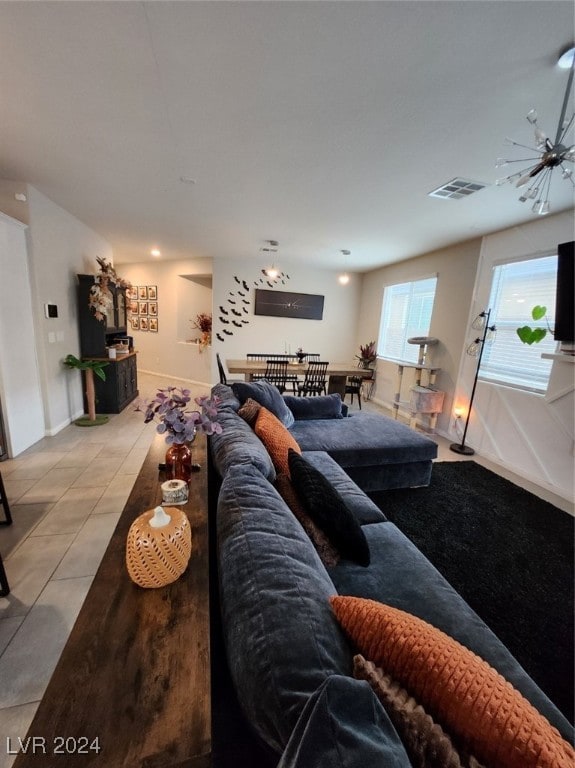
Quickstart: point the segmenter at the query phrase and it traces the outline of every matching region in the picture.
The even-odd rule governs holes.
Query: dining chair
[[[264,378],[277,387],[281,394],[285,391],[287,384],[287,370],[288,360],[268,360],[266,363],[266,370],[264,376]]]
[[[4,521],[0,521],[0,525],[12,525],[12,518],[8,500],[6,493],[5,488],[3,481],[1,471],[0,473],[0,503],[2,506],[4,511],[5,519]]]
[[[343,400],[345,400],[345,395],[351,394],[351,404],[353,404],[354,395],[357,395],[358,399],[359,409],[362,410],[362,404],[361,400],[363,379],[357,376],[348,376],[346,380],[345,391]]]
[[[228,379],[222,362],[219,353],[216,353],[216,358],[218,369],[219,375],[219,379],[221,384],[229,385],[235,382],[243,382],[245,379],[236,379],[232,381]]]
[[[289,360],[290,358],[289,354],[261,353],[249,353],[245,355],[247,360],[257,361],[261,361],[276,360]],[[253,381],[257,381],[266,378],[265,372],[261,373],[256,373],[252,374],[251,379]]]
[[[11,525],[13,521],[1,473],[0,474],[0,503],[4,509],[5,520],[0,521],[0,525]],[[9,595],[10,589],[2,558],[0,553],[0,596],[3,597]]]
[[[315,395],[326,394],[327,390],[327,368],[329,363],[325,361],[309,361],[303,382],[298,385],[298,392],[299,396]]]
[[[359,409],[362,410],[362,400],[363,388],[367,383],[371,384],[369,391],[368,389],[369,394],[365,396],[365,399],[370,399],[371,393],[373,389],[373,382],[375,375],[375,371],[371,370],[371,374],[369,377],[351,376],[347,376],[344,395],[343,399],[345,400],[345,394],[351,394],[351,404],[353,404],[353,398],[356,394],[358,398]]]

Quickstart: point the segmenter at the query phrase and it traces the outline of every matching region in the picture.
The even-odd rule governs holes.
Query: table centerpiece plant
[[[153,399],[139,403],[136,407],[136,411],[143,411],[145,424],[157,419],[156,432],[165,435],[165,442],[169,447],[166,453],[166,471],[171,478],[184,480],[189,483],[193,467],[190,446],[199,430],[209,435],[222,433],[222,427],[218,420],[218,407],[221,401],[218,397],[200,396],[193,399],[198,408],[190,410],[188,406],[192,399],[190,389],[171,387],[159,389]]]
[[[371,341],[364,345],[360,345],[360,355],[354,355],[360,361],[360,365],[365,368],[368,368],[377,358],[376,348],[375,341]]]

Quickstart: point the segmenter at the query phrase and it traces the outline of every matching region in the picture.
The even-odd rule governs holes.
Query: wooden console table
[[[158,464],[164,460],[166,445],[161,435],[155,438],[28,733],[28,739],[21,737],[28,751],[17,756],[14,768],[76,766],[83,768],[206,768],[211,765],[211,717],[207,486],[206,436],[198,434],[192,449],[202,468],[192,476],[189,502],[183,507],[192,526],[192,555],[186,572],[173,584],[159,589],[141,589],[130,580],[125,565],[125,544],[129,526],[138,515],[162,502]]]

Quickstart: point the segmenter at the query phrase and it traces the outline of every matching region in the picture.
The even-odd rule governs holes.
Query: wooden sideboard
[[[211,721],[209,596],[206,437],[199,433],[193,445],[194,460],[201,463],[201,471],[192,475],[189,502],[183,507],[192,526],[192,555],[186,571],[175,583],[159,589],[141,589],[130,580],[125,565],[125,544],[129,526],[138,515],[162,502],[158,464],[164,460],[166,445],[161,435],[155,437],[72,631],[26,737],[21,737],[27,751],[16,756],[15,768],[75,766],[83,768],[206,768],[211,765],[212,740]]]

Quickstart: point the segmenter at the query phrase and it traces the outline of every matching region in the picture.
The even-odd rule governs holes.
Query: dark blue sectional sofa
[[[212,392],[222,398],[220,417],[224,432],[209,439],[217,493],[214,527],[217,531],[218,599],[225,650],[233,685],[249,730],[265,745],[271,764],[283,768],[368,768],[372,766],[410,767],[410,760],[385,711],[367,684],[351,676],[353,651],[333,615],[328,598],[336,594],[366,597],[403,609],[433,624],[485,659],[508,680],[570,741],[573,735],[571,726],[491,631],[423,555],[363,492],[367,490],[428,484],[436,443],[389,418],[364,412],[347,418],[314,418],[313,405],[299,406],[284,397],[289,413],[279,413],[302,449],[302,455],[329,479],[359,520],[369,545],[371,561],[367,568],[346,560],[326,569],[305,532],[273,485],[276,471],[264,446],[248,424],[237,413],[241,402],[230,388],[218,384]],[[318,400],[319,415],[327,416],[321,410],[326,401]]]

